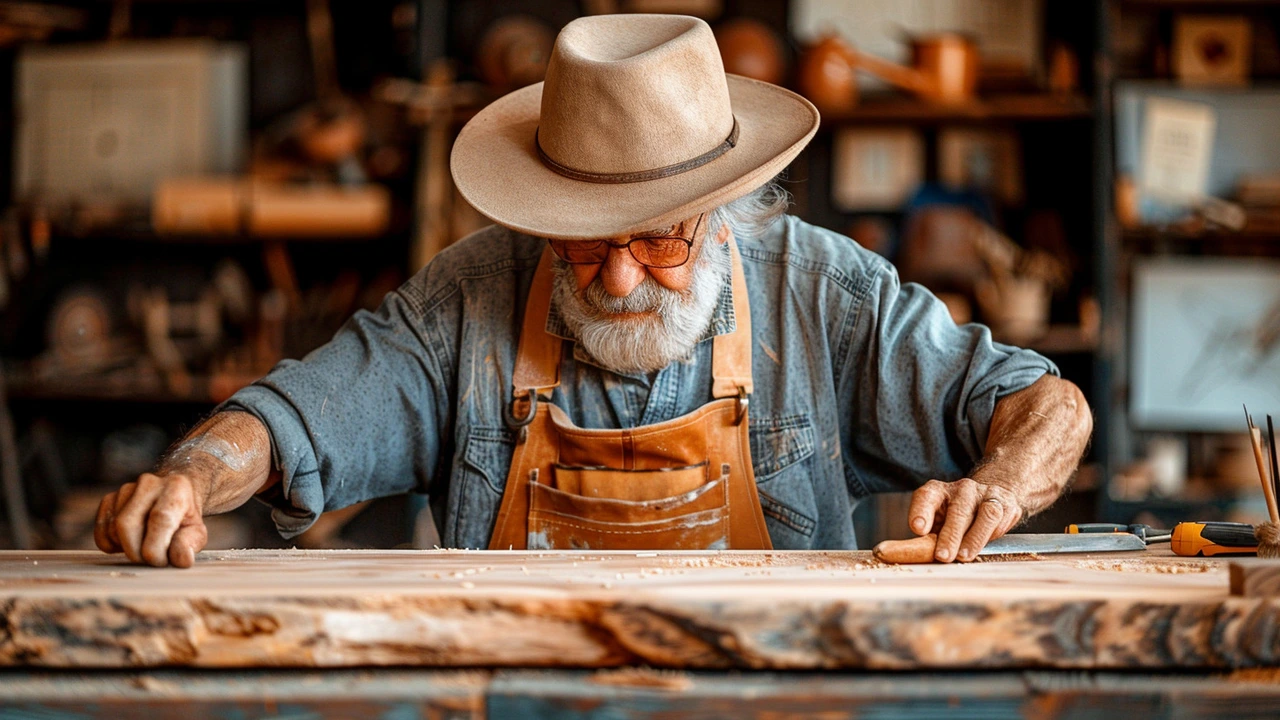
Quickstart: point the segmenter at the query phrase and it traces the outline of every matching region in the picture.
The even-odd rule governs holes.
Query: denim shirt
[[[955,325],[941,302],[918,284],[901,285],[893,265],[848,238],[787,216],[759,238],[738,238],[753,322],[753,391],[749,419],[750,449],[761,506],[773,544],[779,549],[856,548],[851,512],[857,500],[872,493],[911,490],[928,480],[962,478],[981,459],[996,401],[1058,369],[1034,352],[995,343],[984,325]],[[457,242],[386,299],[376,312],[357,312],[330,342],[299,361],[288,359],[222,406],[254,413],[270,429],[274,462],[284,478],[273,499],[275,523],[286,538],[304,531],[319,514],[367,499],[412,491],[428,493],[445,546],[486,548],[506,482],[516,437],[504,422],[527,291],[545,242],[495,225]],[[594,428],[636,427],[676,418],[711,401],[711,337],[734,329],[732,293],[727,282],[707,335],[688,358],[652,374],[618,374],[598,367],[576,342],[563,342],[561,384],[552,398],[579,426]],[[553,311],[547,330],[572,341],[572,334]]]

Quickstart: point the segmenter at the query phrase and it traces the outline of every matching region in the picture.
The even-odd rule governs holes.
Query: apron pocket
[[[707,463],[684,467],[647,470],[626,470],[592,467],[579,467],[560,465],[554,466],[554,487],[562,492],[589,497],[642,502],[681,496],[703,486],[708,482]]]
[[[540,483],[531,484],[528,549],[626,550],[659,549],[699,550],[728,548],[728,478],[721,478],[682,495],[650,501],[632,501],[581,496],[560,491]]]

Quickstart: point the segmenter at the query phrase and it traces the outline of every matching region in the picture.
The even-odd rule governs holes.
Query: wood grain
[[[1226,563],[1201,559],[1150,558],[1139,555],[1066,556],[1033,562],[988,562],[963,565],[884,566],[865,552],[723,552],[599,553],[439,551],[230,551],[203,553],[192,570],[144,568],[98,553],[0,553],[0,664],[53,667],[323,667],[373,665],[456,667],[611,667],[800,669],[1065,668],[1243,668],[1280,665],[1280,598],[1230,596]]]
[[[1260,559],[1244,559],[1231,562],[1229,566],[1229,580],[1231,594],[1236,596],[1262,598],[1268,597],[1280,599],[1280,561]]]

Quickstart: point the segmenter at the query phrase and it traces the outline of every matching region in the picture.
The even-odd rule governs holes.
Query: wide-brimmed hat
[[[671,15],[606,15],[576,19],[564,27],[556,41],[544,82],[512,92],[484,108],[459,132],[451,156],[452,177],[464,198],[495,223],[529,234],[562,240],[613,237],[672,224],[745,195],[778,174],[810,140],[819,125],[819,113],[807,99],[777,86],[725,73],[711,28],[698,18]]]

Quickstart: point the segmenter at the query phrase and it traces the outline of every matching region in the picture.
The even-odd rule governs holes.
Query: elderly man
[[[302,532],[320,513],[374,497],[413,491],[428,493],[446,546],[495,549],[854,548],[853,506],[871,493],[914,489],[909,522],[916,533],[938,532],[937,561],[971,560],[986,543],[1052,502],[1070,479],[1090,434],[1091,418],[1079,391],[1035,353],[997,344],[981,325],[955,326],[940,302],[918,285],[901,286],[891,265],[844,237],[784,216],[787,196],[772,180],[814,135],[819,115],[805,99],[775,86],[724,74],[710,28],[688,17],[638,15],[584,18],[568,24],[557,40],[545,83],[510,93],[477,115],[456,138],[451,170],[463,196],[495,223],[445,251],[372,313],[359,313],[326,345],[300,361],[287,361],[231,399],[163,459],[158,468],[103,499],[96,534],[101,549],[155,565],[190,566],[207,539],[202,516],[230,510],[255,495],[274,505],[274,520],[286,537]]]

